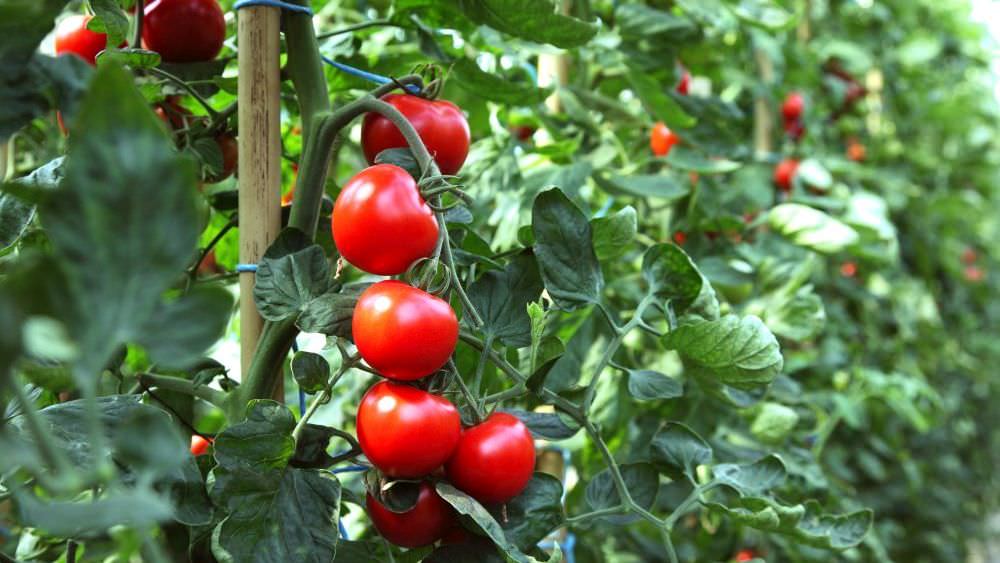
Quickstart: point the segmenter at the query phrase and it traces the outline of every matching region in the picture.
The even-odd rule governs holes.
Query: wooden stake
[[[280,188],[281,178],[280,155],[280,119],[279,42],[280,8],[249,5],[238,12],[238,54],[239,76],[238,80],[239,210],[240,263],[256,264],[280,230]],[[248,370],[259,339],[263,323],[253,299],[254,273],[242,273],[240,279],[241,374]],[[279,400],[283,398],[283,385],[279,385],[276,396]]]
[[[568,82],[569,62],[568,55],[564,53],[556,54],[543,53],[538,55],[537,70],[537,83],[540,88],[546,88],[550,86],[562,86]],[[558,96],[558,92],[554,91],[545,101],[546,107],[553,113],[559,113],[561,109],[561,102]],[[562,14],[566,15],[570,13],[572,3],[571,0],[562,0],[560,8]]]
[[[772,139],[773,135],[773,113],[771,107],[771,102],[767,97],[761,96],[756,99],[754,109],[754,145],[757,158],[763,158],[770,154],[773,149]],[[764,51],[758,48],[754,53],[761,81],[769,87],[774,81],[774,70],[773,63]]]

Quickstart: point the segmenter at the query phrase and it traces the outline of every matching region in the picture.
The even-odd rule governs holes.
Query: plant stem
[[[469,390],[453,361],[449,358],[448,363],[449,368],[452,372],[461,392],[472,409],[476,425],[485,419],[485,416],[476,400],[476,395]]]
[[[622,343],[627,334],[642,322],[642,316],[645,311],[653,302],[655,298],[654,294],[650,293],[645,295],[637,307],[630,321],[620,328],[614,327],[616,334],[604,353],[586,390],[582,406],[585,411],[589,411],[595,396],[597,384],[603,372]]]
[[[307,150],[311,142],[317,117],[324,113],[328,113],[331,108],[328,91],[317,39],[313,27],[312,16],[286,10],[283,14],[286,44],[288,55],[287,70],[295,89],[302,119],[303,142]],[[309,7],[309,0],[290,0],[296,4]],[[310,236],[312,231],[306,231]]]
[[[488,334],[483,343],[483,348],[480,353],[476,368],[472,389],[474,390],[474,394],[478,396],[480,392],[481,388],[482,379],[485,369],[486,362],[489,350],[492,348],[492,336]]]
[[[135,25],[135,32],[130,46],[134,48],[141,47],[144,13],[144,0],[136,0],[135,5],[135,12],[136,16],[134,17]]]
[[[189,84],[173,74],[156,67],[151,67],[144,70],[174,83],[183,89],[194,98],[199,104],[203,106],[209,115],[213,119],[217,116],[218,112]]]
[[[373,27],[383,26],[404,28],[406,27],[386,19],[375,20],[367,21],[347,26],[343,28],[323,33],[317,35],[317,40],[321,40],[340,35]]]
[[[621,505],[618,506],[605,508],[567,518],[564,522],[568,525],[572,525],[579,524],[598,517],[621,514],[626,509]]]
[[[305,413],[301,416],[294,429],[292,435],[297,442],[305,425],[323,403],[324,404],[331,395],[332,388],[338,383],[340,379],[360,358],[355,358],[353,362],[349,363],[349,360],[345,359],[344,364],[331,379],[328,384],[314,400],[310,404]]]
[[[170,391],[174,391],[193,396],[204,400],[218,406],[225,405],[227,398],[227,394],[223,392],[204,385],[195,385],[193,381],[177,377],[148,373],[139,373],[136,378],[143,384],[148,387],[155,387]]]
[[[206,257],[228,232],[238,224],[238,218],[235,213],[230,219],[208,243],[202,250],[194,264],[188,270],[188,281],[186,285],[186,290],[190,288],[191,283],[196,277],[198,269]]]

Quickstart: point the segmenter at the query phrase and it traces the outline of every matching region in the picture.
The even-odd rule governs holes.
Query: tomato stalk
[[[173,74],[156,67],[149,67],[144,70],[150,73],[174,83],[182,88],[198,102],[204,108],[211,118],[214,118],[219,114],[204,97],[199,94],[195,88],[183,80]]]
[[[134,7],[136,16],[134,17],[135,27],[133,39],[131,43],[131,47],[136,48],[141,48],[142,41],[142,37],[144,13],[144,0],[136,0]]]
[[[191,380],[170,376],[148,373],[141,373],[136,375],[138,382],[147,387],[155,387],[166,390],[179,392],[196,397],[218,406],[224,405],[226,400],[226,393],[217,390],[205,385],[197,385]]]

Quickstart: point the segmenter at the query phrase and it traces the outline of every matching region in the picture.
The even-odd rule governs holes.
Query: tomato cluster
[[[650,134],[650,149],[656,157],[667,156],[673,147],[680,142],[680,137],[662,122],[656,122],[653,127]],[[681,95],[687,95],[689,91],[691,76],[690,72],[684,67],[680,66],[681,77],[675,87],[675,91]]]
[[[784,129],[788,137],[792,140],[797,142],[801,139],[805,132],[804,118],[803,117],[806,105],[804,96],[798,92],[791,92],[785,99],[781,108],[784,124]]]
[[[444,477],[456,487],[483,503],[503,503],[522,493],[534,471],[535,455],[533,438],[525,425],[513,415],[498,412],[464,430],[458,409],[446,398],[428,391],[423,379],[443,369],[453,354],[459,337],[459,321],[451,305],[440,297],[394,278],[374,283],[361,294],[353,312],[352,335],[359,354],[369,366],[385,378],[368,389],[357,409],[357,438],[363,453],[384,478],[419,481],[415,504],[403,512],[394,511],[382,500],[380,491],[369,491],[366,504],[375,527],[387,540],[404,547],[426,546],[439,540],[458,526],[454,509],[437,494],[433,481]],[[369,274],[395,276],[405,273],[414,263],[440,253],[444,239],[441,225],[411,174],[397,165],[382,163],[363,169],[345,184],[334,205],[332,224],[333,239],[343,259]],[[428,100],[414,95],[390,95],[383,98],[410,121],[444,175],[451,175],[459,171],[469,151],[469,127],[459,108],[449,102]],[[380,114],[366,115],[362,132],[362,149],[371,164],[383,150],[408,147],[396,125]]]

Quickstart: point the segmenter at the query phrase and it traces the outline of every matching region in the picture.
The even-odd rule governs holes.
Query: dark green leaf
[[[303,233],[293,229],[285,229],[260,260],[255,278],[254,295],[255,303],[263,318],[273,321],[281,320],[302,311],[309,302],[325,294],[332,289],[333,283],[325,253],[319,245],[313,244],[301,248]]]
[[[677,328],[663,339],[669,348],[677,351],[687,361],[704,370],[725,384],[742,389],[749,389],[768,384],[780,373],[783,366],[783,359],[776,339],[757,317],[749,316],[741,318],[734,315],[728,315],[716,320],[705,320],[698,317],[685,317]]]
[[[632,463],[619,466],[626,487],[633,500],[642,507],[647,509],[651,507],[655,501],[659,487],[659,477],[655,468],[650,463]],[[591,479],[586,488],[586,500],[588,505],[595,510],[615,507],[621,505],[621,499],[610,470],[606,469]],[[625,524],[636,520],[640,517],[633,514],[625,515],[604,517],[601,519],[614,524]]]
[[[438,494],[459,513],[468,516],[504,553],[507,560],[519,563],[527,563],[531,560],[518,550],[516,546],[507,539],[502,528],[484,507],[475,500],[446,482],[438,482],[435,487]]]
[[[596,256],[600,260],[607,260],[618,257],[624,253],[637,234],[638,224],[636,210],[631,206],[627,206],[610,216],[596,218],[591,220],[591,225],[593,233],[593,243]]]
[[[35,214],[35,207],[21,201],[7,193],[0,193],[0,254],[5,251],[19,240]]]
[[[129,23],[128,19],[116,0],[90,0],[89,3],[95,15],[87,24],[88,29],[94,32],[107,34],[107,42],[114,46],[123,43],[129,30]]]
[[[161,303],[145,326],[141,329],[137,342],[144,346],[151,360],[166,367],[182,369],[189,367],[201,357],[223,334],[228,323],[233,304],[232,294],[224,288],[198,288],[172,301]]]
[[[458,84],[468,91],[473,94],[495,102],[516,106],[532,106],[540,103],[549,95],[550,90],[537,88],[532,82],[518,82],[506,79],[499,75],[482,71],[474,61],[464,58],[460,58],[452,62],[452,70]]]
[[[299,387],[307,393],[314,394],[325,388],[330,375],[330,366],[324,357],[316,353],[300,351],[294,354],[291,363],[292,373]]]
[[[390,164],[406,170],[413,177],[418,179],[422,176],[420,166],[415,158],[409,148],[390,148],[382,151],[377,154],[375,160],[375,164]]]
[[[532,228],[536,243],[534,247],[541,275],[549,294],[558,305],[565,310],[573,310],[582,305],[595,303],[599,301],[604,282],[602,273],[593,248],[591,227],[585,215],[557,188],[544,191],[536,197],[532,211]]]
[[[563,48],[578,47],[588,42],[598,31],[597,25],[555,13],[551,3],[540,3],[535,0],[453,0],[465,16],[477,24],[486,25],[504,33],[541,43],[548,43]]]
[[[629,393],[638,400],[674,399],[683,395],[683,384],[678,380],[652,370],[634,370],[629,372],[628,387]]]
[[[156,476],[162,476],[170,473],[179,468],[189,454],[189,445],[177,429],[175,424],[165,412],[153,407],[132,409],[127,416],[117,422],[114,433],[115,459],[129,467],[131,471],[138,473],[149,473]]]
[[[689,20],[666,11],[660,10],[640,4],[623,4],[618,6],[615,12],[616,27],[624,37],[638,40],[642,40],[662,35],[664,39],[674,42],[681,42],[687,39],[692,39],[698,35],[698,28]]]
[[[360,294],[372,284],[366,283],[346,286],[338,293],[327,293],[307,303],[301,314],[296,321],[296,326],[306,332],[320,333],[332,336],[336,336],[351,339],[351,323],[353,312]]]
[[[334,460],[328,453],[330,439],[338,435],[338,431],[326,426],[307,423],[303,428],[303,431],[295,445],[295,452],[289,463],[294,467],[309,469],[324,469],[330,467]]]
[[[560,525],[563,520],[562,496],[563,488],[560,480],[546,473],[536,472],[523,492],[505,504],[507,517],[503,525],[508,540],[524,551],[528,551]]]
[[[711,291],[703,286],[709,285],[687,254],[678,246],[672,243],[660,243],[649,248],[643,256],[642,270],[643,276],[649,286],[649,292],[670,303],[677,314],[683,313],[699,296],[704,291]],[[714,299],[713,292],[710,299]]]
[[[556,441],[573,437],[581,428],[575,423],[569,423],[560,415],[554,412],[537,412],[518,409],[504,409],[504,411],[514,415],[524,423],[536,438]]]
[[[148,488],[105,491],[100,498],[80,502],[44,500],[23,490],[15,494],[18,520],[22,525],[38,529],[54,536],[73,537],[107,533],[109,529],[118,526],[137,528],[147,528],[169,519],[172,513],[171,505],[165,497]]]
[[[716,481],[732,487],[744,495],[754,496],[764,493],[784,482],[786,475],[786,469],[780,458],[775,455],[769,455],[752,463],[743,465],[735,464],[719,464],[713,467],[713,475]]]
[[[685,476],[694,481],[696,467],[710,462],[713,454],[712,449],[707,442],[687,426],[678,422],[667,422],[654,436],[650,446],[652,460],[659,470],[677,481]]]
[[[525,252],[513,258],[502,272],[494,271],[487,272],[467,289],[469,298],[484,321],[482,329],[486,340],[491,341],[498,339],[506,345],[514,347],[522,347],[530,345],[530,321],[527,311],[527,304],[538,300],[543,288],[535,257]]]
[[[97,58],[98,65],[110,64],[117,64],[127,66],[136,69],[154,68],[160,65],[161,59],[160,54],[146,49],[132,48],[125,48],[121,49],[112,49],[106,50],[100,53]]]

